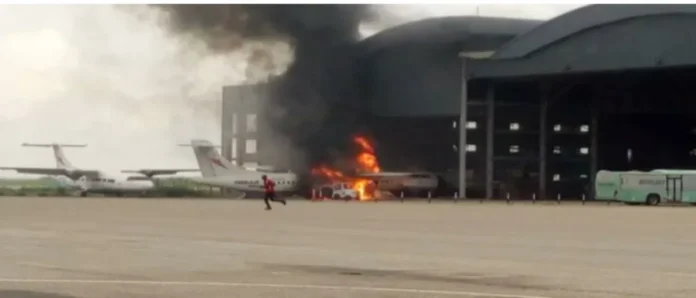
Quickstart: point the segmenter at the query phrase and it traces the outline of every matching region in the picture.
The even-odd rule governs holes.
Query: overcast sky
[[[115,172],[125,168],[197,168],[191,150],[174,146],[193,138],[206,138],[218,144],[220,136],[220,123],[217,103],[221,96],[221,85],[245,82],[247,51],[243,50],[224,56],[203,55],[200,45],[183,44],[170,39],[155,25],[156,15],[144,9],[139,15],[109,6],[1,5],[0,13],[0,166],[54,167],[55,163],[49,149],[19,147],[21,142],[50,142],[87,143],[89,147],[82,149],[66,149],[66,154],[73,163],[84,168],[97,168]],[[417,6],[413,5],[380,5],[380,22],[360,28],[367,36],[382,29],[413,20],[436,16],[477,14],[476,5]],[[479,5],[478,15],[547,19],[578,7],[580,5]],[[281,46],[274,50],[279,64],[288,64],[289,48]],[[11,172],[0,172],[0,176],[13,176]]]

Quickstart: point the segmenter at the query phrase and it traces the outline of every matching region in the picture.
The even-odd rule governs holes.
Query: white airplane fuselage
[[[257,166],[257,170],[251,170],[244,167],[235,165],[225,158],[217,151],[212,143],[206,140],[192,140],[190,145],[186,144],[181,146],[192,147],[202,176],[200,177],[187,177],[188,180],[205,185],[216,187],[232,189],[247,193],[258,193],[264,191],[264,184],[261,176],[265,175],[275,183],[275,192],[292,192],[297,190],[298,182],[298,178],[296,174],[291,172],[272,172]]]
[[[371,179],[377,183],[377,188],[380,190],[399,192],[403,191],[409,193],[414,192],[416,193],[421,192],[434,191],[438,186],[438,179],[436,175],[429,173],[392,172],[382,172],[380,173],[368,173],[360,174],[359,177],[367,178]]]
[[[296,190],[298,180],[296,175],[292,173],[268,173],[252,171],[247,172],[240,172],[223,176],[201,177],[189,177],[186,179],[205,185],[216,187],[229,188],[244,192],[264,192],[264,185],[261,176],[266,174],[268,178],[275,182],[275,192],[288,192]]]
[[[76,182],[77,187],[85,194],[88,193],[113,194],[119,195],[132,194],[144,194],[155,189],[154,181],[150,180],[128,180],[124,177],[114,176],[116,175],[110,175],[99,172],[98,177],[93,177],[81,176]]]

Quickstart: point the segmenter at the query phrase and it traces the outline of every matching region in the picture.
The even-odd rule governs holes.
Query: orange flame
[[[333,183],[338,182],[345,182],[349,184],[351,188],[359,192],[359,200],[370,200],[374,198],[374,185],[370,179],[348,177],[343,173],[324,165],[312,168],[312,175],[324,177]],[[360,148],[360,152],[355,158],[356,170],[359,172],[377,173],[381,171],[373,146],[366,137],[360,136],[355,136],[352,141]],[[369,189],[371,185],[373,189]]]
[[[372,146],[366,138],[361,136],[355,136],[353,139],[353,141],[363,149],[363,151],[369,152],[370,153],[374,153],[374,150]]]
[[[378,161],[372,146],[366,138],[361,136],[357,136],[352,139],[363,151],[356,156],[356,161],[361,171],[373,173],[377,173],[380,172],[380,168],[378,164]]]
[[[322,176],[328,178],[333,181],[334,180],[341,180],[345,177],[344,174],[336,170],[334,170],[325,166],[320,166],[312,169],[312,174],[318,176]]]

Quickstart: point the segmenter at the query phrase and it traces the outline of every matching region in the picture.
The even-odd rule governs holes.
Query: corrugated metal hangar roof
[[[533,20],[489,17],[471,16],[454,16],[450,17],[431,18],[408,23],[385,30],[362,41],[361,46],[365,54],[371,54],[386,48],[397,47],[409,44],[458,43],[465,42],[473,37],[500,37],[504,40],[508,40],[539,25],[544,22],[537,20]]]

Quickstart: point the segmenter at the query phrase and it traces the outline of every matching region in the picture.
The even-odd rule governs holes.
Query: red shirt
[[[270,179],[266,179],[265,183],[264,181],[264,186],[265,190],[267,193],[271,193],[274,192],[275,183]]]

